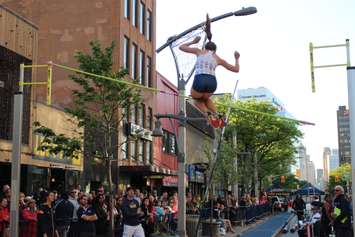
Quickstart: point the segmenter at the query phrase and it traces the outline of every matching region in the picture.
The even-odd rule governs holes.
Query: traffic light
[[[285,176],[281,176],[280,179],[281,183],[285,183]]]
[[[340,177],[339,176],[335,176],[335,182],[339,182],[340,181]]]

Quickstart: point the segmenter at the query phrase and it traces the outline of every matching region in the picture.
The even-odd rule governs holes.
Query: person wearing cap
[[[121,209],[122,211],[124,228],[123,233],[123,237],[143,237],[145,236],[143,228],[140,221],[140,217],[144,214],[141,209],[140,206],[139,202],[134,198],[135,192],[134,194],[134,189],[130,187],[128,187],[126,193],[127,191],[127,195],[126,198],[124,198]]]
[[[352,237],[353,235],[351,225],[351,221],[350,204],[346,198],[345,197],[344,193],[344,189],[342,186],[338,185],[334,187],[335,194],[334,205],[334,209],[333,216],[334,220],[333,224],[336,235],[336,236],[343,237]]]
[[[37,237],[37,220],[38,222],[37,215],[37,210],[36,203],[35,199],[29,198],[27,198],[27,207],[24,208],[22,214],[22,216],[26,223],[23,227],[22,231],[21,232],[21,237]]]

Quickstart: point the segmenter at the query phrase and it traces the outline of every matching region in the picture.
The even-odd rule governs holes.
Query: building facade
[[[187,168],[186,173],[188,184],[188,190],[193,194],[202,194],[205,187],[206,177],[206,172],[209,162],[206,152],[207,151],[206,147],[212,148],[214,136],[214,129],[204,120],[199,121],[187,121],[186,128],[186,158]],[[169,188],[173,189],[177,189],[177,151],[178,123],[176,120],[160,119],[164,135],[162,139],[156,139],[154,143],[155,148],[154,149],[156,160],[155,160],[159,165],[171,170],[173,175],[168,175],[164,174],[163,179],[160,183],[161,187],[166,190]],[[179,111],[179,102],[178,91],[175,85],[173,84],[161,74],[157,73],[157,88],[169,93],[158,93],[157,98],[157,113],[164,114],[173,114],[177,115]],[[204,118],[204,116],[190,101],[186,101],[186,116],[193,118]],[[164,179],[169,179],[170,182],[164,182]]]
[[[293,118],[293,116],[286,110],[285,106],[282,101],[278,98],[268,89],[264,87],[259,87],[257,88],[251,88],[238,90],[238,100],[239,100],[243,101],[248,100],[265,101],[270,103],[278,109],[278,113],[277,114],[284,117]]]
[[[342,165],[342,164],[347,163],[351,164],[351,160],[350,139],[350,133],[349,114],[349,110],[345,108],[347,107],[345,106],[339,106],[339,107],[337,111],[337,119],[338,139],[339,159],[339,164]]]
[[[339,167],[339,154],[338,149],[332,149],[331,152],[331,154],[329,162],[329,173],[333,171],[334,170]]]
[[[329,181],[329,165],[331,154],[331,149],[329,147],[325,147],[323,150],[323,167],[324,177],[324,181],[327,182]]]
[[[21,159],[21,191],[30,194],[42,187],[63,191],[68,184],[76,186],[79,182],[79,174],[83,169],[83,160],[81,155],[78,159],[70,159],[60,154],[54,155],[41,151],[37,149],[43,138],[38,135],[33,133],[33,122],[39,122],[57,133],[61,133],[69,137],[77,136],[67,130],[76,127],[75,121],[72,125],[68,120],[67,115],[62,111],[35,101],[34,96],[39,89],[34,86],[24,86],[23,102],[24,100],[23,115]],[[37,64],[38,36],[39,28],[35,24],[4,5],[0,5],[0,105],[0,185],[11,183],[12,135],[13,113],[14,104],[13,94],[18,91],[19,73],[20,63],[31,64]],[[38,81],[37,76],[38,69],[26,69],[24,77],[25,82],[29,82]]]
[[[322,190],[324,186],[323,184],[325,183],[323,182],[324,180],[323,178],[324,174],[323,169],[317,169],[317,181],[316,179],[317,183],[316,181],[318,188],[319,186]]]
[[[4,4],[32,21],[38,26],[38,63],[44,64],[50,61],[72,67],[78,67],[75,57],[76,51],[89,52],[91,41],[99,41],[104,48],[115,42],[114,61],[114,71],[124,67],[129,73],[128,80],[134,80],[145,87],[156,87],[155,64],[155,50],[156,46],[155,27],[156,2],[155,0],[89,1],[84,0],[74,1],[67,0],[53,1],[40,0],[36,1],[28,0],[19,1],[15,0],[6,0]],[[153,165],[153,140],[149,134],[155,111],[155,94],[142,90],[143,103],[128,110],[126,119],[117,141],[128,141],[124,147],[116,152],[119,163],[114,163],[114,183],[121,184],[131,183],[141,185],[142,179],[134,180],[140,170]],[[55,68],[53,74],[52,100],[54,105],[59,108],[64,108],[72,105],[72,89],[74,85],[67,78],[72,72],[61,70]],[[82,185],[94,187],[106,176],[106,172],[94,170],[92,163],[92,157],[85,157],[84,172],[85,181]],[[45,100],[46,93],[45,89],[38,89],[33,95],[34,100],[40,102]],[[143,130],[148,134],[135,141],[131,136],[137,131]],[[37,80],[45,80],[46,72],[38,71]],[[117,164],[123,166],[120,171]],[[94,167],[101,167],[96,163]],[[149,169],[146,174],[151,174]]]

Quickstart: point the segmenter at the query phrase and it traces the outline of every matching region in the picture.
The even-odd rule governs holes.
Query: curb
[[[275,237],[280,234],[284,226],[285,225],[282,226],[278,229],[277,229],[273,235],[270,237]],[[293,217],[294,219],[294,215],[291,213],[289,214],[291,214],[287,220],[286,223],[290,224],[288,223],[290,222]]]

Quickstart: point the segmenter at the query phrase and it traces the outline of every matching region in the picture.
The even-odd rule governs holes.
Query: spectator
[[[141,193],[139,189],[137,189],[136,188],[135,193],[134,199],[138,201],[139,205],[141,205],[142,204]]]
[[[227,215],[225,207],[223,203],[219,203],[217,204],[218,214],[218,219],[222,220],[227,232],[230,231],[231,233],[235,233],[235,231],[232,227],[231,221],[225,216]]]
[[[105,236],[108,234],[109,220],[109,216],[108,207],[105,201],[105,196],[103,193],[99,193],[96,201],[94,204],[94,210],[96,214],[98,219],[97,220],[95,223],[96,228],[96,232],[97,236]]]
[[[129,187],[128,189],[127,187],[127,196],[123,201],[121,211],[122,209],[124,227],[123,228],[123,237],[133,237],[131,236],[140,237],[144,237],[144,231],[141,224],[139,219],[143,214],[140,207],[139,202],[135,199],[134,198],[134,192],[133,188]]]
[[[334,220],[334,228],[336,236],[347,237],[352,237],[353,235],[351,225],[351,220],[350,205],[346,198],[345,199],[344,191],[343,187],[338,185],[339,186],[335,186],[334,191],[335,189],[334,210],[333,216]]]
[[[77,226],[79,235],[79,237],[96,237],[95,221],[98,219],[93,208],[92,207],[88,205],[88,197],[85,195],[81,195],[80,200],[79,198],[80,206],[77,212],[78,222]]]
[[[45,194],[46,202],[41,205],[39,209],[38,216],[38,221],[39,225],[38,228],[39,236],[44,237],[49,237],[58,236],[54,223],[55,223],[54,216],[54,208],[52,205],[54,201],[54,193],[52,192],[48,192]]]
[[[9,214],[8,201],[5,197],[1,197],[0,200],[0,236],[8,237],[9,235],[9,223],[10,219]]]
[[[143,212],[143,216],[141,217],[141,221],[143,229],[144,229],[145,237],[149,237],[152,232],[153,234],[154,230],[154,222],[153,211],[153,207],[148,198],[145,198],[141,206],[142,212]]]
[[[322,209],[321,220],[320,233],[320,237],[328,237],[331,233],[331,224],[333,221],[332,216],[333,210],[332,199],[330,195],[328,194],[327,194],[324,199],[324,201]]]
[[[301,196],[299,195],[297,195],[295,200],[294,201],[292,205],[292,208],[296,211],[298,219],[299,220],[303,220],[304,212],[304,211],[306,207],[305,203]]]
[[[69,233],[69,237],[77,237],[79,236],[77,228],[78,223],[77,210],[78,210],[80,206],[77,200],[78,196],[78,190],[74,189],[72,189],[69,194],[69,198],[67,199],[73,204],[74,210],[73,208],[72,221],[70,227]]]
[[[37,237],[37,223],[38,225],[36,201],[33,199],[29,199],[27,202],[27,207],[24,208],[22,214],[24,222],[25,220],[25,224],[23,227],[21,237]]]
[[[74,206],[68,199],[69,198],[67,193],[63,193],[60,198],[57,202],[55,206],[55,221],[59,237],[67,237],[69,233],[70,226],[72,218],[73,218]]]
[[[168,193],[167,192],[163,192],[162,196],[161,196],[160,200],[162,203],[165,202],[167,203],[169,200]]]

